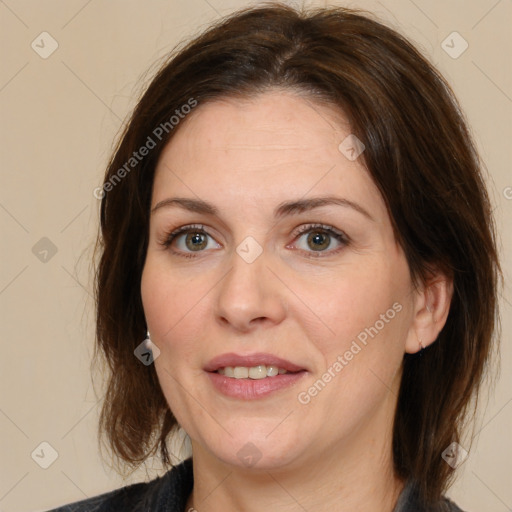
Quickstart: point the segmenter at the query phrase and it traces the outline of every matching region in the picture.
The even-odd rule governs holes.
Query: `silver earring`
[[[149,330],[147,330],[146,337],[145,341],[144,339],[144,344],[146,347],[151,353],[151,358],[150,363],[151,363],[156,359],[158,358],[160,354],[160,350],[158,346],[156,344],[155,345],[151,339]]]

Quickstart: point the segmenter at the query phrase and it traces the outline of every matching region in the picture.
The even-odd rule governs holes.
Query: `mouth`
[[[245,355],[241,355],[234,353],[226,353],[214,358],[205,365],[204,370],[208,372],[215,372],[228,377],[240,379],[246,378],[257,379],[276,376],[281,374],[301,372],[307,370],[300,365],[274,355],[265,353],[257,353]]]
[[[272,393],[294,385],[308,373],[307,369],[297,364],[270,354],[252,354],[244,356],[232,353],[218,356],[210,361],[204,368],[215,388],[223,394],[232,397],[245,400],[249,399],[262,398]]]
[[[276,377],[274,376],[290,373],[299,373],[297,372],[290,372],[283,368],[279,368],[278,366],[268,365],[258,365],[249,367],[243,366],[238,366],[234,367],[230,366],[220,368],[215,372],[230,378],[241,379],[251,379],[255,380],[262,379],[269,377]]]

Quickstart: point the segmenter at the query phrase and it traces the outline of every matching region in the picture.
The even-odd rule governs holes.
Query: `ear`
[[[415,353],[435,342],[447,319],[453,294],[453,279],[441,272],[437,272],[429,278],[427,282],[415,291],[414,310],[414,317],[406,341],[406,353]]]

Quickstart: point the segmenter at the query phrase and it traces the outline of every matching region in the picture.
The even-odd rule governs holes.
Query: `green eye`
[[[329,234],[323,232],[317,231],[313,231],[308,234],[307,239],[307,243],[309,247],[313,250],[318,251],[322,251],[328,248],[331,242],[331,238]]]
[[[348,237],[330,226],[318,225],[307,225],[300,228],[296,236],[296,245],[298,249],[315,256],[319,256],[323,253],[329,255],[334,253],[348,245],[349,241]]]
[[[190,225],[188,226],[184,226],[174,231],[167,236],[164,245],[167,248],[173,246],[175,253],[188,257],[194,256],[191,253],[201,252],[207,249],[217,248],[222,247],[205,231],[203,226]]]
[[[192,251],[199,251],[205,248],[208,243],[207,234],[196,232],[190,232],[186,234],[185,243],[186,247]]]

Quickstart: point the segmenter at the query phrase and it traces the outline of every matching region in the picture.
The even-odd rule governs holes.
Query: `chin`
[[[220,439],[208,437],[201,442],[215,457],[224,463],[241,469],[245,468],[253,470],[270,470],[284,467],[290,465],[299,458],[302,452],[300,441],[304,442],[304,437],[298,437],[290,435],[290,430],[279,431],[276,427],[281,420],[265,421],[256,428],[253,421],[249,425],[245,422],[238,423],[237,428],[230,429],[227,425],[226,429],[231,435],[224,431]]]

